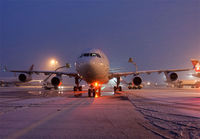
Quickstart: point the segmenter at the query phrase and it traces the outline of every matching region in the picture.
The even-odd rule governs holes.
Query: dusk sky
[[[125,71],[134,71],[133,66],[127,62],[129,57],[133,57],[135,61],[138,65],[140,70],[166,69],[183,68],[191,68],[190,58],[195,58],[200,59],[200,0],[0,0],[0,22],[1,26],[0,35],[0,63],[5,64],[12,69],[27,69],[31,64],[35,64],[35,69],[40,70],[45,70],[45,64],[50,57],[54,57],[58,59],[60,63],[70,62],[72,65],[83,50],[87,48],[100,48],[106,53],[110,61],[111,68],[125,68]]]

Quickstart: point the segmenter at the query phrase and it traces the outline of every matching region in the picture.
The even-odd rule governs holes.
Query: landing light
[[[61,89],[65,88],[62,86],[57,87],[60,89]]]
[[[100,86],[99,85],[98,82],[95,82],[94,85],[96,87]]]

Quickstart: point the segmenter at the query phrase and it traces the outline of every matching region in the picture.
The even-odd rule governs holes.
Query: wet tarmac
[[[200,89],[154,89],[132,90],[123,91],[121,94],[113,95],[113,91],[106,91],[102,93],[102,97],[96,98],[88,98],[86,91],[80,92],[84,94],[79,97],[74,97],[74,92],[68,90],[52,91],[45,91],[40,88],[0,88],[0,138],[64,138],[78,139],[87,138],[107,139],[138,138],[200,138]]]

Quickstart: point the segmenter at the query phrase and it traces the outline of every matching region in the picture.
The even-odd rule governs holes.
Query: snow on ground
[[[144,117],[155,127],[155,131],[159,134],[161,133],[165,134],[170,134],[171,139],[172,138],[200,138],[200,90],[198,89],[146,89],[142,90],[128,91],[126,94],[132,103],[136,108],[136,110],[143,114]]]

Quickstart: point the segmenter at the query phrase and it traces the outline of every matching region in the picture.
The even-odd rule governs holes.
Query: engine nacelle
[[[19,81],[23,82],[27,82],[32,80],[31,76],[26,74],[20,74],[18,77]]]
[[[56,76],[51,79],[51,84],[55,87],[57,87],[61,84],[62,78],[58,76]]]
[[[169,77],[171,81],[175,81],[179,78],[178,77],[177,73],[171,73],[170,72]]]
[[[133,81],[134,85],[138,86],[142,83],[142,79],[139,77],[137,76],[133,78]]]

